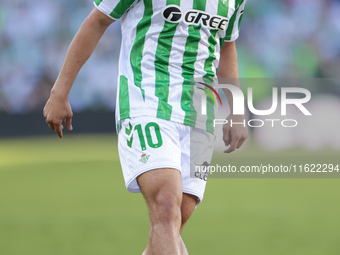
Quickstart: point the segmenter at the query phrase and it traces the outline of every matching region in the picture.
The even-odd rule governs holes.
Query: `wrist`
[[[60,89],[56,87],[53,87],[51,90],[50,96],[52,97],[56,97],[62,100],[68,100],[69,91],[68,91],[64,89]]]
[[[227,118],[228,119],[232,119],[236,121],[242,121],[246,119],[246,113],[245,113],[242,115],[236,115],[232,114],[232,111]]]
[[[232,119],[237,120],[242,120],[246,119],[246,116],[244,115],[234,115],[230,116]]]

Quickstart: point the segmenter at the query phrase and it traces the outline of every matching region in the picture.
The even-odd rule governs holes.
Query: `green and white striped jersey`
[[[208,96],[207,105],[208,116],[203,122],[197,120],[196,114],[199,110],[193,103],[192,98],[194,93],[192,80],[198,78],[214,79],[219,62],[220,54],[220,49],[224,41],[231,41],[236,40],[239,34],[239,28],[246,0],[94,0],[95,6],[102,12],[113,19],[121,19],[122,43],[120,57],[116,113],[116,123],[120,123],[123,119],[141,116],[151,116],[173,121],[205,129],[213,134],[214,105]]]

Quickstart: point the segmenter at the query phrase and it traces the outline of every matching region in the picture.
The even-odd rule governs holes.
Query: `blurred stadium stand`
[[[0,1],[0,136],[20,134],[43,134],[49,131],[43,119],[41,112],[60,69],[69,43],[84,19],[92,9],[92,0],[56,0],[10,0],[12,1]],[[288,77],[339,77],[340,61],[340,32],[340,0],[282,0],[278,1],[262,0],[248,0],[241,28],[241,35],[237,43],[241,78]],[[81,71],[70,94],[70,101],[75,113],[98,111],[102,114],[92,118],[103,118],[103,124],[109,117],[102,112],[108,111],[110,117],[115,108],[115,100],[120,42],[120,25],[118,20],[110,27],[103,37],[93,55]],[[11,123],[21,126],[25,124],[26,128],[10,127]],[[101,132],[101,125],[97,125],[97,131]]]
[[[50,130],[46,124],[45,120],[42,116],[42,113],[37,111],[24,114],[16,114],[0,113],[0,118],[1,122],[0,127],[0,138],[11,137],[25,136],[52,135],[56,135],[54,131]],[[114,112],[106,111],[91,112],[87,111],[83,111],[77,113],[73,118],[73,124],[74,130],[72,130],[72,134],[95,133],[115,133],[115,127]],[[69,131],[64,127],[64,132],[66,135]]]

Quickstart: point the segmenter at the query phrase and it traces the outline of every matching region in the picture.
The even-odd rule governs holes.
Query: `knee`
[[[152,207],[152,212],[150,213],[151,219],[151,220],[154,224],[171,225],[175,224],[180,226],[181,224],[181,197],[173,194],[166,194],[162,193],[157,195],[151,207]]]

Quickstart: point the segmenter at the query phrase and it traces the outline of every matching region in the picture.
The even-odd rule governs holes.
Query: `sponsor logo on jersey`
[[[141,156],[141,160],[140,158],[139,161],[145,164],[145,162],[146,164],[148,160],[150,156],[151,155],[142,154]]]
[[[227,18],[219,15],[212,15],[206,12],[198,10],[193,9],[189,10],[183,15],[183,11],[176,5],[169,5],[163,9],[162,15],[165,20],[172,23],[178,23],[183,20],[185,24],[190,25],[201,25],[210,29],[215,30],[219,30],[224,31],[227,29],[227,25],[229,21]]]
[[[162,14],[164,19],[169,22],[173,23],[177,23],[181,20],[182,16],[182,11],[178,6],[174,5],[169,5],[163,10]]]

